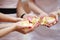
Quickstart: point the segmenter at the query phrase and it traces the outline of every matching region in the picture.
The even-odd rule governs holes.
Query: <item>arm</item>
[[[36,13],[41,14],[47,14],[45,12],[40,9],[40,8],[36,6],[32,0],[31,0],[27,3],[29,3],[29,7],[32,8],[30,9]]]
[[[16,26],[14,24],[9,27],[4,28],[0,29],[0,37],[2,37],[11,32],[15,30],[16,28]],[[1,25],[0,24],[0,26],[1,26]]]
[[[22,14],[26,13],[23,8],[21,0],[19,0],[17,6],[17,17],[21,17]]]
[[[20,20],[21,20],[21,18],[17,18],[6,15],[2,13],[0,13],[0,22],[16,22]]]

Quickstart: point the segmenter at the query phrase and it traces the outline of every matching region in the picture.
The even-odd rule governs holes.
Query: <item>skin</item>
[[[24,11],[22,5],[21,0],[18,0],[17,7],[17,17],[21,17],[22,14],[26,12]]]
[[[34,14],[38,15],[39,17],[43,17],[43,16],[51,16],[51,15],[56,17],[56,20],[58,19],[58,15],[57,14],[55,15],[55,12],[52,13],[51,11],[50,15],[49,15],[35,4],[35,0],[29,0],[28,1],[26,0],[24,3],[21,2],[21,0],[18,1],[18,5],[17,5],[17,15],[18,17],[21,17],[21,15],[25,13],[25,14],[28,14],[27,10],[30,11],[31,10],[32,11],[34,12]],[[26,4],[30,5],[26,8],[25,6],[27,6]],[[24,15],[24,17],[27,17],[27,15]],[[22,6],[23,3],[25,6]],[[24,4],[25,2],[26,4]],[[23,9],[22,11],[21,9]],[[24,10],[25,8],[26,10]],[[30,10],[28,10],[29,8]],[[27,2],[29,2],[27,3]],[[23,10],[24,10],[24,11]],[[53,14],[53,15],[52,14]],[[57,15],[57,16],[56,15]]]
[[[46,12],[45,12],[35,5],[34,1],[32,0],[26,1],[23,3],[22,4],[21,0],[19,0],[17,6],[17,16],[20,17],[22,17],[20,16],[24,13],[29,14],[27,13],[31,12],[31,10],[34,12],[36,12],[34,13],[38,15],[41,14],[47,15]],[[28,3],[27,4],[27,2],[28,2]],[[23,5],[25,6],[22,6]],[[28,5],[28,6],[27,7],[27,5]],[[36,9],[36,10],[35,11],[35,9]]]
[[[0,29],[0,37],[2,37],[6,35],[11,32],[15,31],[16,27],[17,26],[13,23],[12,25],[9,25],[9,27],[7,27]],[[0,26],[1,26],[1,25],[0,24]]]
[[[8,15],[6,15],[2,13],[0,13],[0,22],[16,22],[22,20],[22,18],[18,18],[12,17]]]
[[[21,33],[22,32],[24,34],[26,34],[34,30],[34,28],[31,28],[28,26],[27,27],[30,29],[27,31],[25,31],[21,29],[26,27],[26,26],[24,27],[20,25],[19,25],[21,21],[16,23],[11,23],[7,25],[8,24],[4,24],[6,25],[2,24],[0,26],[1,27],[3,28],[0,28],[0,37],[2,37],[12,32],[17,31]],[[3,27],[1,26],[3,25]],[[34,25],[32,26],[34,27]],[[6,26],[7,26],[7,27],[6,28]]]

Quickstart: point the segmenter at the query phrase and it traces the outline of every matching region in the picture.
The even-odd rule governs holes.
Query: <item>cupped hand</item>
[[[55,25],[58,21],[58,14],[56,12],[52,12],[48,15],[51,17],[55,18],[55,21],[49,24],[49,26],[51,26]]]
[[[46,27],[51,27],[52,26],[58,22],[58,16],[56,12],[52,12],[48,15],[46,14],[42,14],[40,15],[41,21],[41,25],[48,26]]]
[[[16,29],[17,31],[22,33],[25,34],[30,32],[34,30],[34,26],[31,22],[30,24],[28,20],[22,20],[24,21],[17,22],[16,25]]]

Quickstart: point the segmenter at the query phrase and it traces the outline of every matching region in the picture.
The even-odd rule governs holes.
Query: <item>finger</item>
[[[56,22],[54,22],[49,24],[46,26],[50,27],[56,24]]]
[[[44,26],[47,26],[49,28],[54,24],[47,24]]]
[[[50,15],[50,16],[55,18],[56,20],[57,22],[58,20],[58,16],[55,12],[55,14],[53,13],[51,14]]]
[[[25,20],[21,18],[17,18],[18,21]]]
[[[48,24],[44,25],[47,26],[49,29],[50,25]]]
[[[58,15],[56,15],[56,21],[58,21]]]

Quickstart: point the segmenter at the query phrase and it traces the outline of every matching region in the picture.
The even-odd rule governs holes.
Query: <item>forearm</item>
[[[9,27],[5,27],[7,28],[0,29],[0,37],[2,37],[15,30],[16,29],[14,24],[13,24]]]
[[[29,6],[33,12],[34,11],[36,13],[41,14],[42,13],[46,13],[43,11],[32,2],[29,2]]]
[[[21,17],[22,14],[26,13],[23,8],[21,0],[19,0],[17,6],[17,17]]]
[[[0,22],[17,22],[16,18],[14,17],[12,17],[8,15],[6,15],[2,13],[0,13]]]

